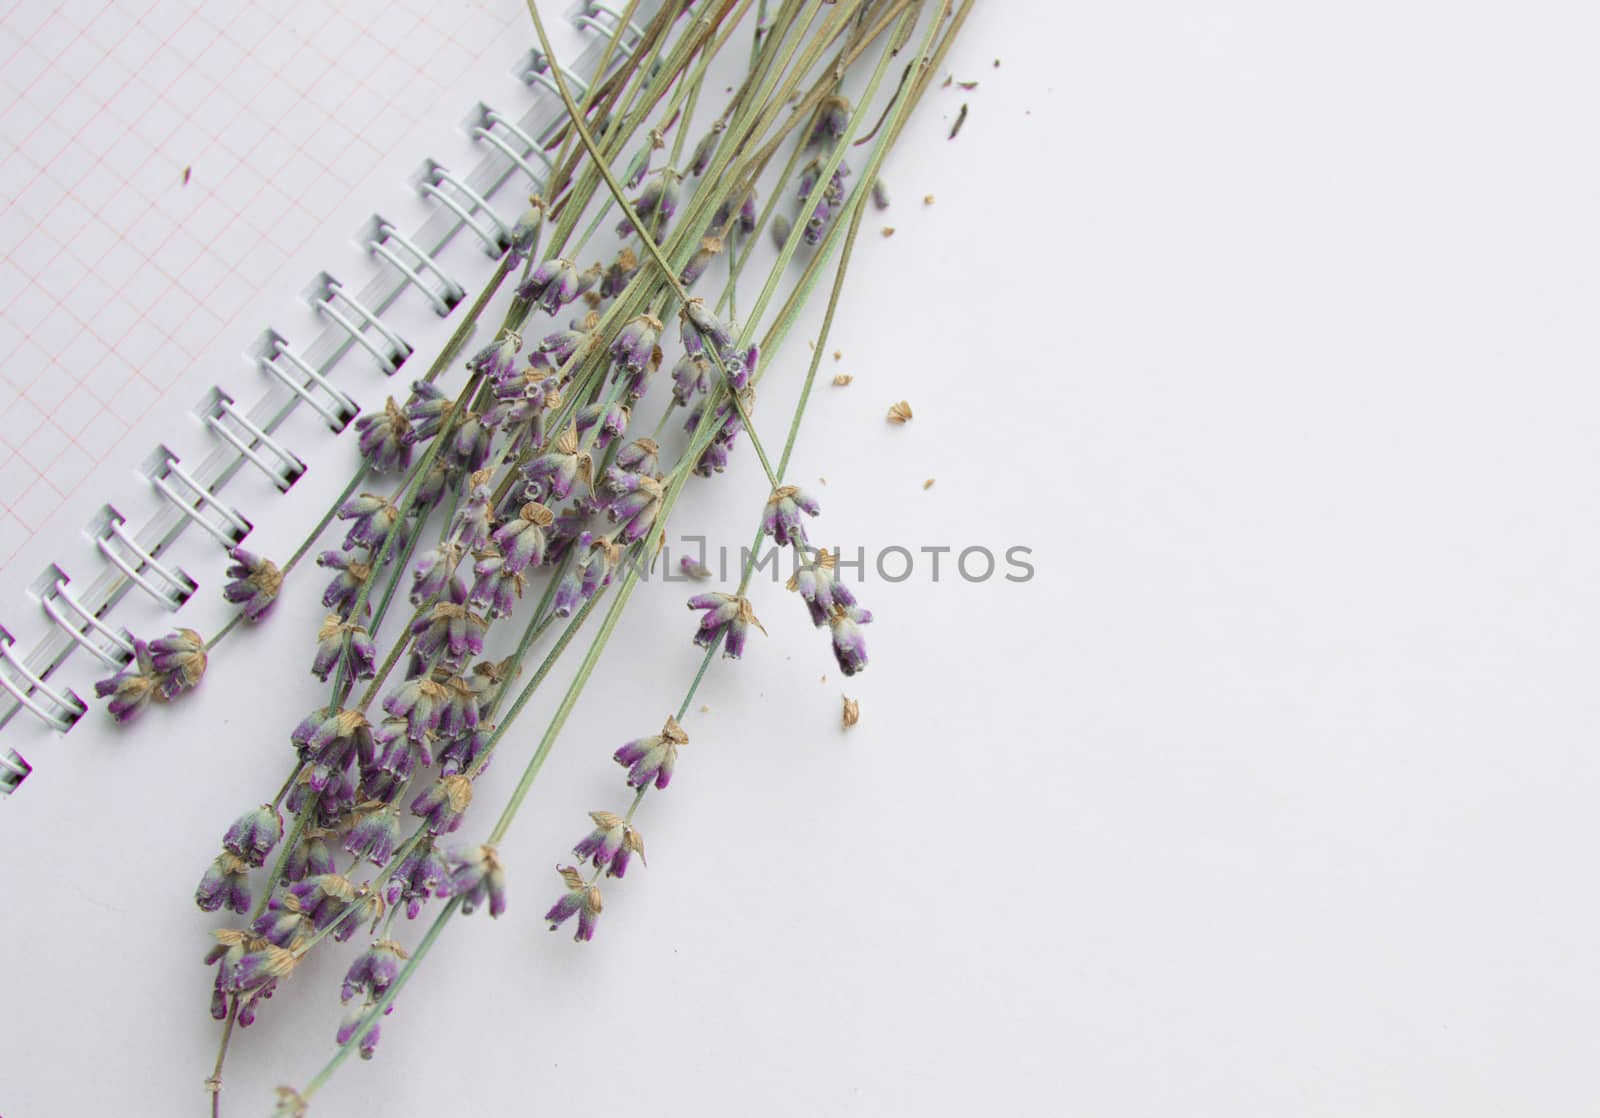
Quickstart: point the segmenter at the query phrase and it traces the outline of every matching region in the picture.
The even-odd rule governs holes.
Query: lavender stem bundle
[[[865,668],[867,611],[806,534],[819,502],[784,480],[843,289],[852,248],[883,163],[973,5],[945,0],[762,0],[750,31],[751,0],[666,2],[610,77],[574,98],[533,3],[532,22],[568,116],[552,145],[550,181],[518,222],[502,262],[410,399],[364,415],[358,423],[362,468],[304,544],[282,565],[239,550],[226,594],[242,611],[209,641],[187,629],[140,648],[135,663],[98,687],[119,720],[195,687],[211,654],[238,622],[257,623],[334,520],[346,529],[340,546],[316,554],[329,579],[311,666],[330,689],[290,733],[293,755],[277,793],[235,820],[195,892],[199,907],[244,918],[214,933],[212,1015],[224,1023],[210,1089],[217,1114],[228,1047],[315,947],[364,938],[339,990],[346,1009],[329,1063],[298,1089],[280,1089],[279,1114],[298,1115],[353,1051],[371,1058],[395,1000],[456,914],[506,911],[508,870],[498,852],[644,574],[657,559],[676,505],[690,480],[723,472],[743,434],[771,488],[735,591],[690,598],[702,658],[677,710],[613,752],[630,795],[588,815],[544,918],[591,940],[602,915],[601,877],[620,879],[646,852],[635,818],[649,791],[666,791],[690,739],[683,722],[714,658],[739,659],[760,622],[747,591],[764,538],[793,553],[795,591],[847,676]],[[509,729],[597,613],[598,627],[499,815],[477,843],[445,843],[470,815],[476,780],[507,745]],[[773,460],[755,427],[755,393],[836,252],[827,311],[779,454]],[[692,132],[711,64],[744,26],[752,40],[747,74],[703,131]],[[516,292],[491,342],[464,362],[464,379],[452,393],[440,388],[470,328],[513,276]],[[788,228],[740,326],[736,288],[766,229]],[[579,256],[616,213],[623,242],[612,259],[581,265]],[[677,335],[661,416],[648,425],[637,414]],[[407,948],[403,929],[434,901],[442,902],[426,931]],[[637,7],[628,3],[605,52],[613,57]],[[857,145],[868,153],[857,176],[848,158]],[[684,436],[663,444],[681,411]],[[404,589],[410,617],[393,620]]]

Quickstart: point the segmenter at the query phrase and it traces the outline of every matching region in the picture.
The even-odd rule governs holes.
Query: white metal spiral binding
[[[13,750],[8,748],[0,756],[0,796],[10,795],[22,782],[32,770],[28,762]]]
[[[0,661],[5,666],[0,668],[0,685],[20,704],[42,720],[62,730],[69,728],[87,709],[86,704],[71,690],[57,691],[28,669],[13,651],[13,639],[9,633],[0,627]]]
[[[176,455],[162,445],[151,463],[148,474],[151,484],[188,518],[218,541],[226,550],[236,546],[251,530],[251,523],[205,486],[198,482],[180,463]],[[216,510],[226,524],[219,524],[205,515],[208,508]],[[183,484],[189,494],[179,492],[172,484],[173,479]]]
[[[312,306],[344,329],[355,342],[367,350],[391,376],[411,354],[412,348],[382,322],[376,314],[344,289],[342,285],[325,271],[320,274],[307,293]],[[368,326],[388,343],[388,349],[379,346],[366,331]],[[335,298],[339,300],[359,318],[360,322],[355,321],[334,303]]]
[[[510,240],[510,225],[497,214],[482,195],[436,161],[429,159],[416,179],[416,187],[422,195],[433,198],[453,211],[483,241],[487,254],[496,259],[503,253]],[[474,211],[479,211],[494,225],[494,231],[487,229],[474,215]],[[467,200],[467,205],[440,188],[445,183]]]
[[[262,368],[277,378],[293,393],[324,418],[334,432],[341,432],[360,411],[352,399],[329,381],[324,374],[296,352],[283,337],[270,330],[264,334],[257,347],[257,359]],[[330,408],[312,394],[309,385],[314,385],[333,398],[336,407]],[[290,374],[275,363],[280,358],[292,366],[304,380]]]
[[[560,87],[553,77],[551,71],[551,62],[540,50],[535,49],[530,53],[528,65],[523,74],[523,81],[530,85],[541,85],[560,98]],[[561,74],[565,78],[569,91],[575,99],[588,93],[589,84],[575,74],[568,67],[558,64]]]
[[[134,656],[135,649],[129,636],[110,627],[77,599],[68,588],[67,579],[53,566],[48,573],[52,576],[50,588],[40,596],[40,604],[48,616],[78,645],[111,668],[120,668]],[[95,638],[95,634],[111,644],[109,649]],[[71,610],[75,620],[62,609],[63,604]]]
[[[305,296],[329,324],[299,350],[268,328],[250,352],[273,381],[248,409],[218,387],[196,413],[224,443],[183,466],[167,451],[145,474],[166,498],[162,508],[135,529],[109,504],[86,527],[106,566],[73,584],[53,563],[29,589],[53,625],[26,654],[0,627],[0,684],[14,703],[0,702],[0,729],[24,709],[58,732],[73,726],[86,705],[57,672],[79,648],[101,667],[121,668],[135,655],[133,635],[110,619],[110,611],[133,585],[173,610],[196,593],[197,584],[168,553],[192,521],[224,544],[250,529],[249,522],[217,494],[248,461],[267,474],[279,489],[287,489],[307,467],[273,432],[303,403],[339,434],[360,414],[353,398],[330,381],[329,373],[356,342],[392,374],[411,354],[411,347],[377,318],[408,283],[419,288],[442,315],[465,295],[461,286],[436,266],[440,251],[465,227],[493,259],[503,254],[511,228],[489,202],[518,170],[537,185],[546,182],[553,162],[547,148],[566,120],[561,105],[542,93],[516,118],[479,103],[466,131],[491,147],[468,174],[455,174],[431,159],[411,185],[441,205],[416,231],[403,236],[392,223],[376,221],[363,247],[389,263],[358,289],[344,287],[324,272]],[[620,3],[575,4],[571,18],[577,27],[617,40],[609,65],[636,51],[645,36],[640,23],[623,21]],[[595,71],[587,81],[565,66],[561,72],[570,89],[581,96],[607,73],[598,63],[607,45],[593,40],[573,67]],[[558,93],[547,58],[535,51],[516,61],[515,75],[532,87]],[[0,746],[0,799],[33,771],[26,757]],[[662,0],[641,0],[630,7],[641,22],[653,19]]]
[[[287,491],[307,469],[305,463],[249,418],[228,394],[218,387],[213,387],[199,410],[202,419],[209,427],[238,451],[240,455],[260,468],[280,491]],[[227,425],[224,419],[229,419],[246,433],[242,436]],[[275,463],[262,454],[263,449],[277,459]]]
[[[447,316],[466,295],[461,285],[442,271],[434,259],[401,233],[395,226],[380,215],[374,215],[367,224],[363,238],[365,246],[369,251],[382,257],[403,275],[408,282],[429,299],[440,316]],[[437,277],[443,288],[442,293],[434,290],[424,278],[423,271],[430,272]],[[396,245],[410,254],[416,261],[415,265],[406,262],[391,245]]]
[[[607,36],[614,34],[616,26],[622,22],[623,14],[607,4],[598,2],[591,2],[585,5],[585,11],[576,16],[575,23],[580,30],[589,29]],[[646,36],[638,24],[630,19],[627,23],[626,31],[634,36],[633,44],[629,44],[625,35],[618,40],[618,48],[630,54]],[[598,19],[602,15],[611,16],[612,26],[607,26]]]
[[[535,182],[542,183],[554,169],[554,163],[542,147],[505,116],[480,101],[468,126],[474,139],[480,139],[494,146]],[[542,173],[527,160],[535,157],[545,165],[546,171]],[[497,126],[509,133],[515,145],[493,129]]]
[[[180,568],[168,568],[137,542],[125,529],[125,519],[113,508],[106,506],[92,524],[97,548],[116,568],[155,599],[174,610],[183,605],[196,590],[198,584]],[[133,562],[113,544],[113,540],[135,558]],[[166,587],[150,577],[151,573],[159,577]]]

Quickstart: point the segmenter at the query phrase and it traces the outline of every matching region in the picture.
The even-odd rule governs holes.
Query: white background
[[[856,383],[818,396],[793,471],[824,500],[823,535],[863,545],[1033,547],[1031,583],[866,579],[871,669],[843,689],[861,700],[861,724],[839,731],[839,673],[792,595],[762,586],[755,605],[772,635],[709,675],[673,787],[640,811],[651,862],[609,887],[598,937],[582,946],[540,924],[587,811],[624,802],[614,747],[657,726],[698,663],[678,587],[644,587],[504,848],[513,894],[507,917],[458,919],[397,1005],[376,1061],[341,1070],[313,1114],[566,1114],[1585,1115],[1596,1111],[1597,801],[1594,481],[1597,21],[1587,4],[1224,3],[981,4],[949,69],[979,89],[935,91],[887,172],[896,236],[862,244],[833,343]],[[226,646],[198,694],[122,733],[68,738],[73,760],[0,807],[8,969],[0,1018],[0,1108],[21,1115],[199,1113],[217,1030],[207,1016],[206,919],[188,901],[212,839],[284,769],[287,731],[315,691],[271,629]],[[305,1081],[331,1052],[344,953],[309,964],[239,1039],[228,1065],[227,1114],[266,1114],[273,1083]],[[748,541],[765,488],[746,449],[736,471],[696,491],[682,518],[735,547]],[[807,354],[798,342],[756,416],[778,426]],[[497,804],[518,766],[499,762],[479,795]],[[317,611],[301,600],[272,624],[306,633]],[[902,397],[917,411],[905,429],[881,418]],[[263,718],[262,689],[296,695]],[[944,137],[963,99],[971,113],[956,141]]]

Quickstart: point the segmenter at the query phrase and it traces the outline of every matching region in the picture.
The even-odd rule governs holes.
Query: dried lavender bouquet
[[[500,265],[404,406],[393,401],[358,421],[363,466],[301,547],[281,565],[239,549],[225,593],[242,611],[211,639],[184,629],[141,648],[134,664],[98,687],[118,720],[196,686],[210,654],[240,620],[257,623],[336,519],[346,526],[342,545],[315,558],[331,575],[311,666],[331,692],[288,733],[293,749],[277,793],[232,824],[195,893],[200,909],[244,918],[214,932],[212,1014],[223,1023],[210,1092],[216,1114],[229,1044],[314,949],[361,938],[339,992],[346,1009],[329,1062],[299,1088],[280,1088],[279,1114],[300,1114],[352,1051],[371,1058],[393,1001],[456,915],[506,910],[506,869],[497,853],[643,574],[656,560],[684,486],[724,471],[742,435],[771,487],[736,590],[691,597],[703,659],[662,729],[617,748],[627,790],[613,810],[594,810],[544,917],[589,941],[602,911],[600,877],[622,878],[644,846],[634,820],[647,793],[670,785],[695,691],[716,655],[738,659],[756,615],[746,592],[764,538],[794,552],[793,589],[848,676],[867,664],[861,626],[872,619],[805,532],[817,501],[783,479],[819,368],[857,235],[882,165],[973,4],[890,0],[682,0],[665,4],[630,52],[618,52],[637,3],[628,4],[604,55],[624,59],[610,77],[575,99],[533,4],[529,12],[569,116],[547,153],[554,171],[516,226]],[[475,841],[447,840],[467,822],[476,779],[499,753],[515,751],[508,730],[596,613],[600,620],[566,689],[497,817]],[[754,425],[755,391],[835,256],[831,293],[781,452],[770,456]],[[748,71],[708,125],[694,124],[710,64],[732,43],[749,44]],[[516,291],[493,342],[458,364],[462,342],[504,284]],[[642,435],[644,401],[675,333],[677,351],[652,434]],[[768,232],[779,252],[740,315],[744,268]],[[613,226],[624,245],[605,263],[579,263],[595,233]],[[403,587],[412,615],[397,627],[389,615]],[[407,937],[404,925],[433,910],[420,937]]]

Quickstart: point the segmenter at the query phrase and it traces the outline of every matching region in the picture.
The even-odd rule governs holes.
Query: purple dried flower
[[[317,634],[317,651],[310,671],[325,682],[343,658],[346,677],[354,679],[372,679],[376,673],[376,647],[365,627],[344,621],[338,613],[328,614]]]
[[[710,366],[708,361],[685,354],[677,361],[672,374],[674,385],[673,393],[675,402],[680,406],[685,406],[691,403],[697,395],[705,393],[709,387]]]
[[[341,985],[340,1002],[348,1002],[360,993],[374,1000],[381,998],[398,977],[404,961],[409,958],[408,953],[392,940],[380,939],[372,944],[352,962]]]
[[[488,625],[487,619],[471,612],[462,604],[451,602],[438,602],[427,614],[412,624],[415,639],[414,650],[425,664],[437,663],[447,668],[460,666],[468,657],[481,654]]]
[[[346,836],[344,845],[347,852],[356,857],[366,857],[372,865],[382,867],[388,862],[400,840],[401,827],[397,812],[390,805],[384,804],[362,813]]]
[[[557,867],[568,892],[558,900],[544,916],[553,931],[575,914],[579,917],[578,927],[574,937],[575,941],[592,941],[597,919],[602,910],[602,897],[597,885],[586,883],[577,869],[573,867]]]
[[[628,472],[615,465],[608,469],[604,479],[604,487],[613,498],[607,508],[608,515],[612,522],[623,525],[618,534],[626,543],[633,543],[644,537],[654,524],[665,496],[661,477]]]
[[[719,593],[693,596],[688,602],[689,609],[705,611],[694,639],[697,645],[710,649],[719,637],[725,638],[723,649],[724,658],[741,659],[749,628],[752,624],[766,634],[747,598]]]
[[[342,552],[333,550],[321,552],[317,559],[318,566],[337,572],[325,590],[322,600],[324,606],[341,614],[347,613],[353,606],[373,569],[371,563],[357,559]]]
[[[483,373],[493,381],[500,381],[513,374],[518,365],[518,355],[522,346],[522,339],[517,332],[507,329],[500,339],[485,346],[465,363],[469,370]]]
[[[315,876],[289,886],[287,892],[298,901],[302,912],[307,916],[318,931],[327,929],[342,918],[365,890],[365,886],[360,890],[347,878],[334,872]],[[334,939],[346,939],[360,921],[354,920],[345,923],[334,935]]]
[[[709,165],[726,125],[719,119],[698,143],[692,155],[688,169],[690,174],[697,177],[703,174]]]
[[[578,563],[563,577],[557,588],[552,605],[552,611],[557,617],[568,618],[580,601],[588,601],[601,588],[610,583],[623,550],[608,537],[597,537],[586,531],[579,538],[576,545],[579,551]]]
[[[616,467],[627,472],[648,475],[656,475],[659,465],[659,446],[654,440],[642,437],[631,442],[618,452],[615,461]]]
[[[732,335],[730,329],[711,311],[707,309],[702,299],[697,297],[689,299],[681,308],[679,317],[680,341],[686,352],[693,357],[702,357],[708,345],[719,354],[732,346]]]
[[[628,166],[623,182],[624,189],[629,190],[637,189],[651,169],[654,152],[664,145],[659,132],[652,131],[649,140],[644,147],[633,156]]]
[[[108,711],[116,722],[124,722],[143,710],[152,699],[160,698],[160,680],[152,664],[148,646],[145,642],[136,638],[134,642],[135,657],[128,665],[111,677],[96,682],[94,686],[97,697],[105,698],[109,696]]]
[[[547,542],[546,531],[554,522],[554,515],[549,508],[537,502],[530,501],[522,505],[516,517],[506,522],[493,536],[493,543],[503,551],[505,568],[514,573],[543,563]]]
[[[223,587],[224,598],[231,603],[244,603],[242,613],[248,621],[255,622],[264,617],[276,600],[283,582],[283,575],[275,564],[240,547],[235,547],[228,553],[233,562],[225,573],[232,580]]]
[[[775,213],[769,227],[772,240],[777,248],[781,250],[787,242],[792,231],[792,224],[789,218],[782,213]]]
[[[492,445],[493,431],[489,421],[490,417],[467,410],[453,431],[446,452],[440,457],[447,468],[469,473],[481,470],[487,462]]]
[[[438,835],[451,832],[458,828],[464,814],[472,799],[472,781],[465,776],[457,774],[440,778],[434,785],[416,797],[411,806],[412,813],[422,818],[432,834]]]
[[[609,877],[623,878],[632,855],[636,853],[645,861],[642,835],[624,819],[610,812],[596,811],[589,814],[596,827],[573,849],[580,860],[591,859],[595,868],[605,870]]]
[[[659,239],[676,211],[679,192],[679,175],[669,168],[665,168],[653,177],[633,203],[633,209],[642,226],[655,238]],[[628,236],[634,228],[632,221],[625,217],[616,225],[617,236]]]
[[[788,582],[788,589],[799,591],[806,604],[814,625],[820,627],[827,624],[835,606],[856,606],[856,600],[848,586],[836,579],[836,558],[825,549],[819,549],[814,556],[807,554],[805,563],[797,569]]]
[[[492,494],[487,477],[482,478],[474,477],[472,490],[451,524],[449,535],[462,549],[473,551],[480,549],[487,545],[492,537],[493,512],[491,508]]]
[[[481,722],[475,731],[454,738],[439,750],[440,773],[446,776],[458,773],[464,773],[471,768],[483,753],[494,727]],[[480,773],[489,767],[489,762],[486,758]]]
[[[442,856],[435,850],[432,837],[427,837],[407,853],[386,886],[386,900],[391,906],[405,900],[407,919],[416,919],[423,902],[436,893],[449,874],[449,869]]]
[[[300,881],[312,876],[334,872],[335,866],[334,855],[327,841],[334,833],[317,828],[307,828],[302,832],[302,837],[291,852],[285,867],[284,879],[290,882]]]
[[[548,334],[530,355],[530,365],[536,369],[549,373],[556,373],[577,355],[587,353],[596,340],[594,330],[600,320],[598,314],[590,314],[569,328]]]
[[[889,191],[881,178],[875,178],[871,190],[871,198],[875,208],[881,211],[887,209],[890,204]]]
[[[845,676],[852,676],[867,667],[867,653],[863,636],[858,626],[871,622],[872,618],[870,611],[856,607],[836,605],[829,619],[834,654],[841,670]]]
[[[520,599],[527,578],[524,574],[509,567],[504,557],[495,551],[485,551],[480,554],[474,566],[475,582],[469,595],[469,604],[483,608],[490,619],[507,616],[514,610],[516,602]]]
[[[795,544],[803,546],[806,540],[802,515],[816,516],[820,514],[820,505],[815,498],[796,486],[783,486],[773,491],[765,507],[763,522],[763,530],[772,536],[781,547]]]
[[[223,848],[244,861],[250,866],[259,868],[282,837],[283,825],[281,816],[272,804],[264,804],[243,814],[228,828],[223,840]]]
[[[606,270],[600,285],[599,293],[602,298],[611,298],[620,294],[627,286],[640,269],[640,261],[630,246],[624,246]]]
[[[719,237],[707,237],[702,239],[698,248],[680,274],[680,282],[686,287],[692,286],[700,277],[708,266],[724,251],[724,242]]]
[[[436,435],[454,408],[454,402],[432,381],[415,381],[412,387],[412,394],[405,406],[404,413],[411,425],[408,442],[415,444],[427,441]]]
[[[457,848],[449,853],[447,860],[451,868],[448,884],[448,894],[462,898],[461,908],[464,914],[470,914],[487,901],[490,917],[497,917],[505,911],[506,903],[505,872],[494,847],[489,845],[476,845]]]
[[[572,303],[598,280],[601,271],[598,265],[580,273],[575,263],[563,258],[552,258],[541,263],[517,290],[518,297],[540,307],[551,315],[558,313],[562,307]]]
[[[447,541],[424,553],[413,570],[413,584],[410,594],[412,605],[419,605],[445,595],[453,582],[459,582],[455,574],[464,550],[460,545],[452,541]],[[466,593],[462,586],[461,595]]]
[[[183,628],[149,643],[148,648],[150,665],[156,674],[161,698],[169,700],[198,685],[207,667],[207,653],[204,639],[194,630]]]
[[[641,314],[632,319],[622,327],[611,344],[609,352],[614,362],[626,372],[632,374],[639,374],[650,365],[655,354],[662,327],[662,322],[651,314]]]
[[[536,196],[530,196],[528,209],[519,216],[512,229],[506,263],[508,271],[521,266],[524,260],[528,258],[537,243],[539,232],[543,219],[543,201]]]
[[[212,912],[224,907],[241,914],[248,912],[252,899],[248,878],[250,863],[235,854],[224,851],[209,866],[196,889],[195,902],[203,911]]]
[[[828,147],[843,134],[848,125],[851,109],[849,100],[839,95],[832,95],[823,101],[817,112],[815,123],[807,141],[809,147]]]
[[[559,436],[549,450],[523,467],[523,477],[528,485],[529,496],[536,500],[563,500],[571,494],[576,483],[581,481],[587,489],[593,486],[593,461],[589,452],[580,450],[578,428],[570,427]]]
[[[446,698],[445,687],[429,676],[424,675],[404,682],[384,698],[382,705],[385,711],[396,718],[406,720],[408,737],[413,741],[422,742],[437,726],[442,706]]]
[[[402,471],[409,467],[411,459],[412,428],[410,422],[391,396],[387,400],[383,410],[362,415],[354,423],[359,434],[359,450],[370,468],[379,473]]]
[[[624,435],[631,417],[631,409],[624,404],[599,401],[579,411],[575,418],[576,429],[581,433],[586,433],[592,428],[599,426],[593,444],[599,449],[604,450],[614,441]]]
[[[345,708],[323,718],[305,742],[305,756],[311,766],[307,783],[312,790],[320,792],[328,788],[334,777],[344,775],[353,763],[362,768],[370,766],[375,762],[376,750],[370,724],[362,711]]]
[[[688,743],[688,737],[674,717],[669,716],[661,733],[626,743],[616,751],[613,759],[629,770],[627,783],[636,789],[644,787],[654,781],[656,789],[665,789],[670,782],[675,766],[679,748]]]
[[[251,931],[273,945],[293,950],[301,946],[317,929],[309,914],[303,911],[299,898],[285,889],[274,893],[269,898],[265,909],[251,924]]]
[[[217,969],[211,1006],[212,1016],[219,1021],[228,1017],[228,1005],[233,971],[247,951],[260,950],[267,946],[266,942],[240,929],[214,929],[212,934],[217,941],[208,951],[204,959],[206,966],[216,965]]]

